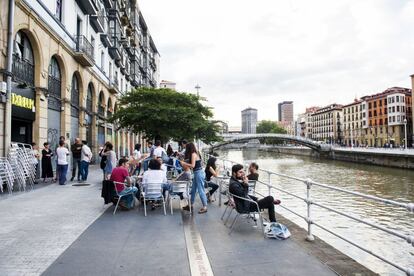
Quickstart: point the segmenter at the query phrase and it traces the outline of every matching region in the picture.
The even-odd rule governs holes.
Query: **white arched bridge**
[[[278,140],[290,142],[310,148],[319,152],[322,151],[330,151],[330,146],[325,144],[321,144],[316,141],[298,136],[296,136],[285,134],[265,133],[263,134],[222,134],[223,139],[224,141],[216,143],[212,145],[211,149],[216,149],[229,144],[247,141],[257,139],[264,139],[262,138]]]

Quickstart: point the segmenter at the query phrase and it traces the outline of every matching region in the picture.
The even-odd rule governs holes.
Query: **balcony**
[[[105,48],[106,47],[112,47],[112,42],[108,34],[106,33],[101,33],[100,36],[101,41]]]
[[[96,15],[98,12],[98,5],[97,0],[76,0],[76,2],[80,8],[85,14],[92,15]]]
[[[91,43],[87,40],[85,36],[81,35],[80,35],[76,37],[76,45],[75,54],[74,58],[83,66],[93,66],[94,62],[93,53],[94,55],[94,48]]]
[[[34,86],[34,65],[33,65],[26,60],[19,57],[15,54],[13,56],[12,70],[13,76],[13,80],[17,82],[23,82],[31,86]]]
[[[115,94],[119,93],[118,80],[116,79],[111,79],[110,81],[109,88],[110,89],[108,89],[110,93]]]
[[[108,8],[113,8],[113,4],[114,5],[112,0],[103,0],[103,1],[105,8],[106,8],[110,9]]]
[[[119,43],[117,38],[113,38],[111,41],[111,44],[109,48],[109,54],[112,58],[116,60],[120,60],[121,58],[121,54],[120,47],[121,47]]]
[[[98,33],[101,33],[105,31],[106,21],[105,15],[105,11],[106,10],[102,9],[98,11],[97,15],[91,15],[90,18],[91,25],[94,30]]]

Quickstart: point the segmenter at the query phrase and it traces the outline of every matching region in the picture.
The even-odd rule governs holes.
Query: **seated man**
[[[248,180],[243,169],[243,165],[237,164],[232,166],[232,176],[230,180],[229,191],[233,194],[237,196],[250,199],[257,202],[260,209],[268,209],[269,218],[270,222],[276,222],[274,207],[275,201],[272,196],[268,196],[263,198],[259,200],[255,197],[248,194]],[[256,204],[240,199],[235,197],[234,199],[237,209],[238,210],[244,213],[252,212],[257,210]]]
[[[126,186],[125,186],[121,184],[116,184],[114,188],[118,191],[119,195],[123,195],[122,199],[125,199],[126,203],[126,206],[122,204],[122,200],[120,203],[121,208],[122,207],[131,209],[134,205],[134,195],[138,192],[138,188],[136,187],[131,187],[130,183],[131,183],[128,171],[128,166],[127,159],[121,158],[118,163],[118,166],[112,170],[112,173],[110,177],[110,180],[116,182],[124,183],[125,181],[127,182]]]
[[[258,181],[259,177],[258,170],[259,167],[258,166],[255,162],[252,162],[249,166],[249,174],[247,176],[248,180],[253,181]]]
[[[165,171],[161,169],[161,160],[157,159],[151,159],[148,166],[149,170],[145,171],[143,175],[142,183],[144,190],[147,183],[160,183],[163,191],[164,199],[166,195],[166,191],[170,189],[170,185],[167,180],[166,173]]]

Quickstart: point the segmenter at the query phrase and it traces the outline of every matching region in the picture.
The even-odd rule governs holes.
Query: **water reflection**
[[[243,163],[253,161],[257,162],[260,168],[303,178],[310,178],[315,181],[339,187],[372,195],[404,202],[414,202],[414,171],[327,160],[319,160],[306,157],[265,152],[249,149],[220,152],[221,157]],[[414,250],[412,246],[403,240],[354,221],[319,207],[312,206],[312,216],[315,221],[332,230],[405,267],[414,268]],[[362,219],[394,230],[404,234],[412,234],[414,227],[414,215],[403,209],[335,191],[313,186],[311,191],[312,199],[319,203]],[[386,275],[404,275],[401,272],[377,259],[323,231],[314,226],[314,233],[340,250],[376,272]],[[287,190],[303,197],[306,195],[306,187],[303,183],[272,175],[271,180],[280,188]],[[301,200],[276,191],[275,196],[282,199],[284,205],[301,214],[306,215],[306,204]],[[280,213],[302,226],[306,226],[302,219],[278,207]],[[262,173],[259,180],[267,181],[267,176]],[[267,194],[267,188],[259,187],[262,193]]]

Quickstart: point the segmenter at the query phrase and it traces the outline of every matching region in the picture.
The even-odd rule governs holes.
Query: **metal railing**
[[[383,261],[384,262],[400,270],[409,276],[414,276],[414,269],[402,266],[380,255],[342,235],[326,227],[318,221],[317,223],[312,217],[312,204],[326,210],[355,221],[369,226],[401,239],[414,246],[414,236],[409,234],[404,234],[377,224],[337,210],[333,208],[317,202],[311,198],[311,191],[313,186],[329,190],[347,194],[355,196],[373,201],[406,209],[409,213],[414,213],[414,203],[405,203],[366,194],[358,192],[352,191],[307,179],[274,172],[267,170],[260,169],[258,170],[265,173],[267,177],[267,182],[257,181],[257,183],[264,185],[268,190],[269,195],[271,195],[272,189],[299,199],[304,201],[306,205],[306,214],[300,214],[282,204],[278,206],[305,220],[307,224],[307,233],[306,240],[313,241],[314,237],[312,231],[312,224],[340,239]],[[271,177],[272,175],[300,182],[304,184],[306,188],[306,198],[278,187],[272,184]],[[238,163],[231,160],[215,157],[219,161],[221,161],[225,171],[231,171],[231,166]],[[211,155],[204,153],[204,160],[206,161]],[[226,165],[230,163],[230,168]],[[260,196],[265,196],[259,193],[258,193]]]
[[[94,60],[94,48],[92,44],[88,41],[86,37],[82,35],[78,35],[77,37],[76,35],[76,51],[82,53],[86,54],[90,59]]]
[[[14,54],[13,57],[12,69],[13,75],[13,79],[17,81],[22,81],[28,84],[29,85],[34,86],[34,65],[32,64],[28,61],[22,58],[19,58],[18,55]]]

